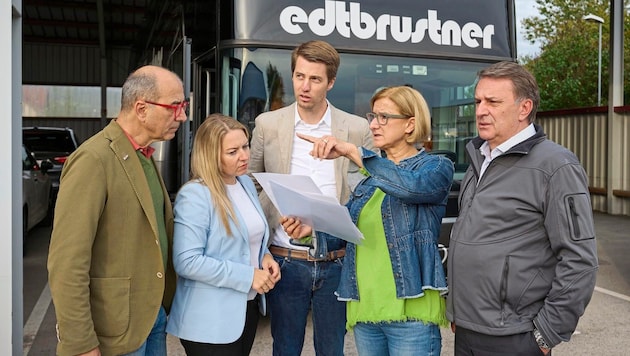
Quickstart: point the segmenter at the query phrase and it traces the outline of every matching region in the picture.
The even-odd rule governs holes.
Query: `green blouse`
[[[347,329],[352,329],[357,322],[369,323],[404,321],[421,321],[447,327],[448,321],[445,316],[445,300],[438,290],[425,290],[423,295],[410,299],[397,299],[396,294],[395,283],[381,215],[381,206],[386,193],[377,188],[373,195],[362,209],[358,221],[358,227],[365,237],[363,244],[357,245],[356,254],[357,281],[360,300],[347,302]]]

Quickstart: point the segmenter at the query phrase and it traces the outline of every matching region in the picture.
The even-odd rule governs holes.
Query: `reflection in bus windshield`
[[[474,102],[473,98],[476,73],[488,64],[483,63],[430,59],[422,59],[401,57],[371,56],[341,53],[341,64],[335,84],[328,97],[332,104],[341,109],[363,117],[370,109],[370,99],[375,91],[381,87],[397,85],[408,85],[420,91],[429,103],[432,113],[432,135],[425,145],[427,149],[445,152],[451,152],[450,156],[455,162],[457,171],[463,173],[467,165],[464,150],[465,144],[476,135]],[[284,88],[291,85],[290,58],[290,50],[264,49],[241,49],[228,51],[231,56],[230,63],[240,63],[241,82],[238,100],[237,118],[252,130],[257,115],[262,112],[276,109],[294,101],[292,91]]]

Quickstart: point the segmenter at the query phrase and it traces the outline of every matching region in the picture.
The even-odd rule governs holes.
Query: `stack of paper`
[[[355,244],[361,244],[363,236],[352,220],[346,207],[339,204],[335,198],[323,195],[311,178],[307,176],[269,173],[252,173],[258,182],[265,191],[274,205],[283,216],[298,217],[303,223],[312,227],[317,231],[321,231]]]

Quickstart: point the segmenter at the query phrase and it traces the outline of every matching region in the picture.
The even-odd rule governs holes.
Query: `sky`
[[[525,18],[537,15],[538,14],[536,1],[532,0],[515,0],[515,10],[517,34],[517,53],[519,58],[525,55],[535,55],[540,53],[539,44],[530,44],[524,37],[522,30],[522,26],[521,21]]]

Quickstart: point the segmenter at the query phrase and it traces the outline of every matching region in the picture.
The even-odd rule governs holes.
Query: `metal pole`
[[[180,186],[187,182],[190,176],[190,155],[192,147],[191,146],[191,126],[194,119],[193,117],[188,117],[186,121],[182,123],[181,128],[182,145],[181,148],[182,156],[179,158],[181,159]],[[183,78],[184,90],[186,98],[190,100],[191,88],[191,78],[192,48],[192,40],[184,35],[183,42]],[[193,113],[192,109],[189,113]]]
[[[598,54],[598,102],[598,106],[601,106],[601,83],[602,77],[601,79],[602,73],[601,75],[602,69],[602,23],[599,23],[599,33]]]
[[[607,159],[605,164],[607,170],[606,187],[607,191],[606,202],[606,213],[611,214],[620,214],[624,213],[623,199],[612,194],[615,189],[623,189],[626,179],[624,173],[624,168],[627,161],[622,143],[627,139],[624,135],[625,116],[615,112],[615,108],[624,105],[623,91],[624,87],[624,21],[625,13],[624,0],[612,0],[610,8],[610,26],[611,34],[609,42],[610,52],[608,58],[609,63],[608,78],[609,77],[607,131]]]
[[[599,26],[599,35],[598,48],[599,46],[598,55],[598,98],[597,105],[601,107],[601,76],[602,44],[602,26],[604,22],[604,19],[600,17],[593,14],[589,14],[585,16],[584,15],[583,20],[597,22]]]

